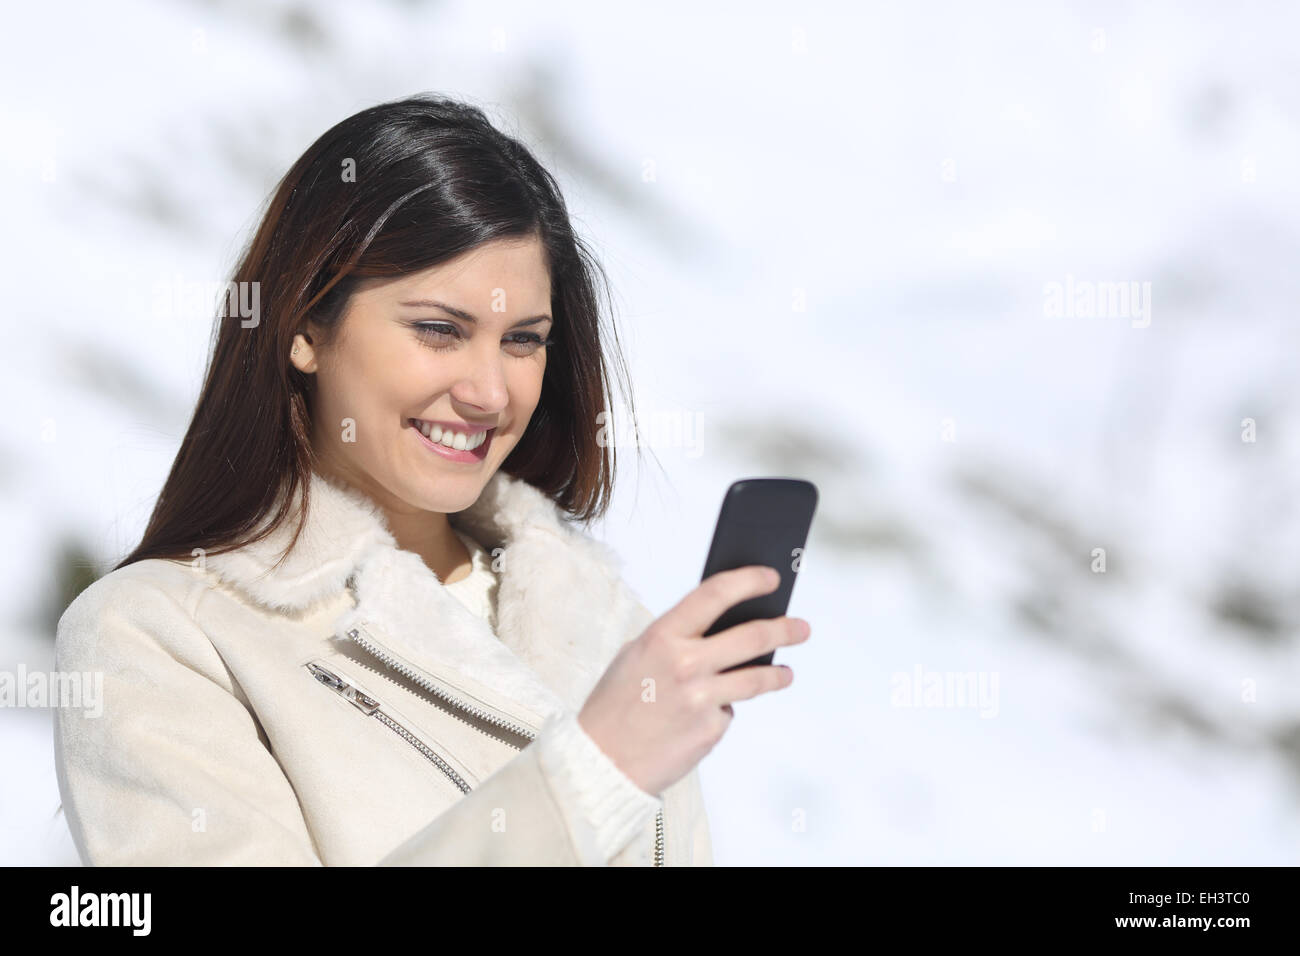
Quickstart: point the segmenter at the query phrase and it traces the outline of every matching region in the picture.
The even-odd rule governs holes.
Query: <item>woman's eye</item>
[[[423,323],[413,325],[422,343],[437,350],[444,350],[455,347],[456,341],[461,337],[457,327],[447,323]],[[522,357],[534,354],[538,348],[553,345],[554,340],[549,338],[544,339],[534,333],[513,333],[502,342],[510,348],[511,354]]]
[[[512,336],[513,341],[506,343],[519,350],[513,354],[524,356],[534,354],[539,348],[554,344],[551,338],[544,339],[534,333],[518,333]]]
[[[418,324],[414,326],[422,343],[436,349],[451,347],[445,344],[459,337],[459,333],[455,326],[444,323],[436,323],[432,324]]]

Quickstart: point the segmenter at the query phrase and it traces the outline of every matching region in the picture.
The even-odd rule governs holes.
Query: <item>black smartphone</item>
[[[781,585],[772,592],[744,601],[725,611],[703,635],[707,637],[739,624],[756,619],[782,616],[786,613],[818,498],[816,486],[807,480],[769,477],[742,479],[731,484],[723,501],[701,580],[723,571],[751,565],[769,565],[781,573]],[[743,667],[772,664],[774,651],[751,660],[725,668],[723,672]]]

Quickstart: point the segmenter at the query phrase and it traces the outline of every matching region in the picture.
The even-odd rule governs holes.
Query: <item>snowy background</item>
[[[701,767],[718,864],[1294,864],[1300,856],[1300,521],[1291,492],[1299,478],[1300,98],[1293,50],[1300,14],[1284,3],[1059,3],[701,4],[125,2],[28,4],[9,12],[0,45],[7,314],[0,457],[6,537],[0,670],[52,668],[54,624],[68,601],[136,544],[196,401],[212,321],[202,303],[159,303],[156,289],[224,280],[272,185],[320,132],[359,109],[426,89],[474,101],[554,171],[612,281],[641,424],[659,441],[621,457],[617,505],[597,531],[624,557],[626,579],[660,613],[697,584],[722,493],[739,476],[788,475],[816,481],[822,497],[790,612],[813,622],[812,640],[776,656],[796,669],[790,689],[736,705],[737,721]],[[48,709],[0,709],[0,863],[77,863],[58,803]],[[1149,283],[1148,315],[1052,315],[1047,289],[1064,283]],[[903,681],[983,678],[987,700],[906,700]]]

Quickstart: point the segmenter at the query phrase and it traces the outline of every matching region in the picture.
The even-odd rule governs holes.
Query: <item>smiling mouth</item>
[[[451,460],[465,462],[478,462],[485,458],[495,433],[496,427],[474,433],[457,432],[437,424],[415,419],[407,419],[410,425],[425,446]]]
[[[416,419],[410,419],[411,424],[426,438],[456,450],[472,451],[487,440],[494,429],[490,429],[474,432],[458,432],[440,425]]]

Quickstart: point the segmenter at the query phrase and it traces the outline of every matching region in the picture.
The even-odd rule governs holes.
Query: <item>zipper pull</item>
[[[313,662],[309,662],[306,666],[316,679],[337,691],[342,691],[340,690],[347,685],[344,681],[332,672]]]
[[[342,678],[325,668],[315,663],[308,663],[307,666],[316,679],[338,693],[367,715],[371,715],[382,706],[379,702],[365,694]]]

